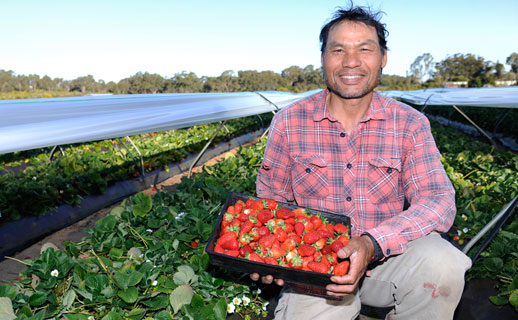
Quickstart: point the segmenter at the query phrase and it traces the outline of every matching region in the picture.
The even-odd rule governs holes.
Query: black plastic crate
[[[246,201],[250,199],[256,200],[260,198],[234,192],[231,192],[228,197],[224,206],[219,216],[205,249],[210,259],[211,264],[245,273],[257,273],[261,275],[271,275],[275,278],[283,279],[287,285],[291,286],[298,292],[311,295],[324,297],[336,300],[342,300],[339,298],[325,295],[325,289],[326,285],[333,283],[330,279],[332,275],[274,265],[252,261],[219,253],[214,252],[215,244],[221,229],[221,223],[224,215],[228,207],[234,204],[239,200]],[[340,223],[345,225],[350,228],[350,217],[310,209],[312,214],[320,214],[320,216],[335,224]],[[278,201],[278,205],[292,210],[300,207]]]

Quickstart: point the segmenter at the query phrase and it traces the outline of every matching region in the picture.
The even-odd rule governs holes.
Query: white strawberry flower
[[[250,298],[249,298],[245,296],[244,296],[242,300],[243,300],[243,305],[246,306],[250,303]]]
[[[269,302],[265,302],[263,306],[263,310],[265,310],[266,312],[267,307],[269,304]]]
[[[235,297],[233,300],[233,304],[235,305],[239,305],[243,302],[242,301],[239,297]]]
[[[461,217],[464,221],[467,221],[468,217],[464,214],[462,214]]]
[[[54,277],[58,277],[59,273],[57,269],[55,269],[51,271],[50,275]]]
[[[235,305],[232,303],[231,303],[227,305],[227,312],[230,314],[234,313],[235,309]]]
[[[462,232],[463,231],[465,233],[466,233],[470,230],[467,228],[463,228]]]
[[[95,320],[94,316],[90,316],[89,315],[88,320]]]
[[[152,286],[157,286],[158,283],[157,280],[155,280],[152,282]]]

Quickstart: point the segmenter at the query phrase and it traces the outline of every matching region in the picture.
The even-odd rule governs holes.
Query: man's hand
[[[339,250],[337,253],[340,258],[350,258],[350,268],[348,273],[343,276],[332,276],[330,280],[338,284],[330,284],[326,286],[327,292],[328,295],[337,296],[344,296],[354,292],[360,280],[365,273],[368,265],[374,252],[374,246],[371,240],[368,236],[363,236],[359,237],[355,237],[351,238],[347,245]]]
[[[281,279],[274,279],[273,276],[269,275],[268,275],[261,277],[261,276],[257,273],[252,273],[251,275],[250,273],[250,278],[254,281],[258,281],[260,277],[262,278],[261,279],[262,283],[266,284],[270,284],[273,282],[275,282],[278,286],[282,286],[284,285],[284,281]]]

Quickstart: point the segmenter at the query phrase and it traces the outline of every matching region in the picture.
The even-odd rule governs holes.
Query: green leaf
[[[12,301],[16,296],[16,290],[10,286],[8,285],[0,285],[0,297],[6,297],[11,299]]]
[[[110,215],[112,215],[116,217],[117,219],[121,217],[122,212],[125,210],[123,206],[118,206],[114,208],[113,208],[110,213]]]
[[[503,266],[503,261],[501,258],[493,257],[485,260],[484,261],[484,265],[488,270],[493,272],[498,273],[502,270]]]
[[[137,288],[133,287],[129,287],[128,289],[124,290],[120,290],[117,294],[119,297],[127,303],[132,303],[136,301],[138,297],[138,292]]]
[[[173,318],[169,312],[165,310],[164,310],[154,315],[154,319],[159,320],[172,320]]]
[[[147,212],[149,212],[152,208],[152,199],[150,196],[143,193],[137,193],[133,198],[133,215],[136,217],[145,217]]]
[[[490,296],[489,299],[492,303],[498,306],[506,305],[509,301],[510,300],[506,297],[508,296]]]
[[[179,311],[182,306],[186,304],[190,304],[193,295],[193,291],[191,287],[189,285],[185,284],[186,285],[181,285],[179,286],[171,293],[169,298],[171,306],[173,307],[174,313],[175,314]]]
[[[68,320],[88,320],[88,316],[84,314],[64,314],[64,317]]]
[[[226,300],[223,298],[222,298],[218,300],[213,309],[214,310],[214,314],[217,320],[224,320],[226,319],[227,305]]]
[[[180,285],[192,283],[196,283],[198,280],[198,276],[196,275],[191,267],[187,265],[183,265],[178,267],[178,271],[174,274],[173,278],[174,282],[178,285]]]
[[[146,306],[151,310],[156,310],[165,308],[169,303],[169,299],[167,295],[163,294],[161,294],[151,299],[142,301],[142,303]]]
[[[69,309],[72,305],[76,297],[76,294],[74,290],[70,289],[65,295],[63,300],[62,303],[65,309]]]
[[[16,316],[13,309],[11,299],[10,299],[6,297],[0,297],[0,320],[11,320],[16,318]]]
[[[132,320],[139,320],[143,318],[146,313],[146,310],[142,309],[133,309],[126,315],[127,317],[128,318]]]
[[[203,297],[202,297],[199,295],[195,294],[194,296],[193,294],[192,300],[190,304],[191,307],[195,308],[199,308],[203,307],[205,303],[204,302]]]
[[[510,294],[509,299],[510,304],[514,306],[515,308],[518,307],[518,289],[516,290],[515,290]]]
[[[44,310],[42,310],[36,314],[28,319],[29,320],[42,320],[44,319],[46,315],[46,311]]]
[[[107,315],[102,318],[102,320],[123,320],[123,317],[116,312],[114,311],[110,311]]]
[[[109,254],[110,258],[114,260],[118,260],[122,257],[123,253],[123,250],[118,248],[111,248],[109,252]]]
[[[37,307],[43,305],[47,299],[47,294],[42,292],[36,292],[30,296],[29,300],[29,304],[34,307]]]

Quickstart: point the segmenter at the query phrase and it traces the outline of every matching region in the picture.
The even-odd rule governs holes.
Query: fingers
[[[261,279],[262,283],[266,284],[270,284],[273,282],[274,282],[279,286],[283,286],[284,284],[284,283],[283,279],[274,279],[272,275],[267,275],[262,277],[257,273],[252,273],[251,275],[250,273],[250,278],[254,281],[259,281],[257,280]]]

